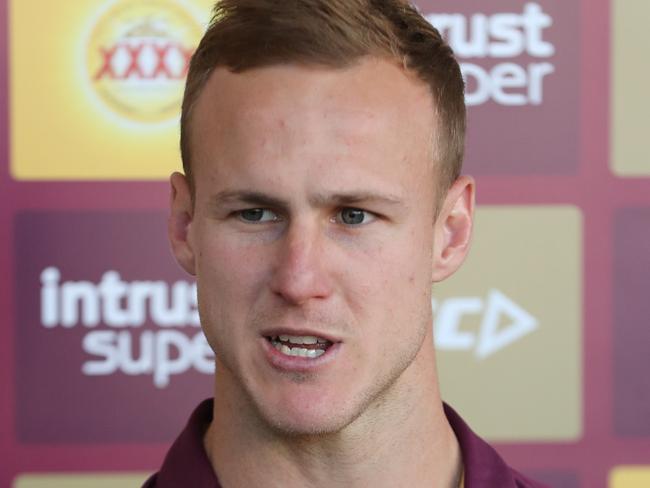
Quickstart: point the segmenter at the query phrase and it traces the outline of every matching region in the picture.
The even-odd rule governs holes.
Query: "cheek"
[[[268,271],[265,266],[265,260],[259,251],[251,248],[232,244],[226,240],[214,239],[204,239],[201,243],[201,251],[198,256],[197,263],[197,279],[199,294],[199,301],[204,327],[220,329],[242,322],[249,311],[254,305],[264,287]]]
[[[415,289],[430,287],[432,268],[432,238],[427,234],[412,231],[404,234],[402,238],[392,240],[389,245],[385,246],[378,261],[380,263],[379,272],[383,278],[384,286],[399,290],[411,292]]]
[[[403,237],[389,239],[353,259],[354,265],[345,276],[349,283],[347,289],[353,291],[352,300],[360,310],[385,316],[389,320],[401,320],[415,312],[421,313],[423,304],[430,298],[431,284],[431,266],[432,252],[422,236],[405,233]]]
[[[264,264],[264,246],[249,245],[217,227],[206,232],[198,242],[199,253],[198,260],[198,273],[228,290],[238,283],[245,287],[259,276],[265,273]]]

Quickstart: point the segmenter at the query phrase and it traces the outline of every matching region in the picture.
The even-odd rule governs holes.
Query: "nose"
[[[292,222],[286,230],[284,235],[278,242],[278,251],[276,263],[271,280],[271,290],[287,302],[293,305],[301,305],[313,299],[324,299],[331,295],[332,289],[331,279],[326,270],[327,263],[324,238],[321,231],[317,226],[306,223]]]

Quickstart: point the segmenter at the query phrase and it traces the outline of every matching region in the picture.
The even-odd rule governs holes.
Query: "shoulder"
[[[510,467],[494,448],[477,435],[464,421],[457,412],[448,405],[444,404],[444,411],[448,421],[458,441],[462,455],[465,474],[465,487],[474,487],[525,488],[549,488],[544,485],[531,480]]]
[[[142,488],[155,488],[156,486],[156,482],[158,473],[154,474],[148,478],[142,486]]]
[[[151,476],[144,484],[142,488],[174,488],[180,486],[189,486],[199,488],[208,487],[212,488],[220,486],[217,478],[203,446],[203,436],[212,419],[212,400],[206,400],[195,409],[184,429],[172,445],[166,455],[159,471]]]

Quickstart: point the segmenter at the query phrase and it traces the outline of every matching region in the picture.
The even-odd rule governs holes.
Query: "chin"
[[[286,415],[275,415],[265,419],[267,424],[273,432],[279,435],[287,437],[300,437],[323,436],[335,435],[340,432],[352,422],[356,416],[347,416],[339,414],[335,416],[331,415],[322,416],[312,415],[303,415],[298,417],[294,416],[290,417]]]
[[[251,398],[261,424],[275,434],[281,436],[316,436],[332,434],[339,432],[352,422],[358,415],[361,405],[355,405],[340,398],[334,398],[323,391],[319,394],[313,391],[309,394],[292,389],[292,391],[286,391],[279,395],[277,391],[269,397],[263,397]]]

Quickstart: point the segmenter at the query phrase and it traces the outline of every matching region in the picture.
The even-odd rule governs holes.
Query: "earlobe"
[[[460,176],[452,185],[448,191],[437,219],[434,226],[433,281],[438,282],[444,280],[455,272],[463,262],[469,250],[472,232],[475,194],[475,184],[473,178],[466,176]]]
[[[193,216],[192,200],[189,185],[185,176],[181,173],[175,172],[170,177],[171,190],[170,199],[170,215],[168,219],[168,233],[173,253],[177,261],[183,269],[191,275],[195,275],[195,257],[190,236],[190,232]]]

